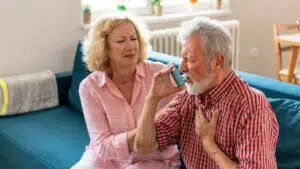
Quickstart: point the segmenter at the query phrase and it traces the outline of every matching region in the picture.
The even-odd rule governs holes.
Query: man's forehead
[[[193,36],[191,37],[186,39],[182,44],[183,44],[182,47],[184,50],[192,50],[194,48],[199,48],[199,47],[201,48],[200,42],[201,44],[200,37],[198,36]]]

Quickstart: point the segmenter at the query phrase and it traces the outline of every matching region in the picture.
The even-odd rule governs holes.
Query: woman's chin
[[[139,60],[135,59],[131,58],[133,59],[124,59],[123,61],[123,65],[127,67],[135,67],[137,65],[137,61]]]

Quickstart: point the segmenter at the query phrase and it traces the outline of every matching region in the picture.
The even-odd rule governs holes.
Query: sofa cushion
[[[16,116],[6,117],[1,117],[0,128],[0,143],[1,147],[0,156],[1,161],[0,166],[1,169],[21,169],[19,168],[28,169],[65,169],[69,168],[79,160],[89,139],[84,120],[82,114],[77,113],[75,110],[65,105],[41,111]]]
[[[75,108],[78,112],[82,112],[82,109],[79,94],[79,86],[81,82],[84,78],[90,74],[90,72],[86,67],[85,63],[83,61],[83,57],[82,46],[83,42],[81,41],[79,41],[77,47],[75,56],[74,60],[72,77],[70,89],[69,88],[68,95],[69,102],[71,106],[71,107]]]
[[[288,99],[273,98],[269,98],[269,101],[275,112],[279,125],[279,137],[277,145],[276,153],[278,164],[278,168],[291,169],[300,168],[300,163],[299,159],[300,155],[300,140],[299,142],[300,136],[300,101]]]

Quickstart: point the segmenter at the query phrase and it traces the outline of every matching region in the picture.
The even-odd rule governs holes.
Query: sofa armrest
[[[56,78],[57,85],[59,94],[59,103],[60,105],[67,104],[68,102],[68,90],[70,87],[72,76],[72,72],[65,72],[61,73],[57,73],[55,74]]]

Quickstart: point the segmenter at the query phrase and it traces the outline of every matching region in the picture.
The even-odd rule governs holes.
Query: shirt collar
[[[142,77],[145,77],[145,70],[143,62],[138,64],[137,63],[136,70],[136,75],[138,75]]]
[[[103,85],[105,84],[110,80],[106,72],[100,72],[99,79],[100,88],[101,87],[105,86]],[[145,71],[143,62],[138,64],[137,63],[136,70],[136,76],[146,77],[145,76]]]
[[[105,86],[104,85],[107,81],[108,77],[106,73],[104,72],[100,72],[99,79],[100,88],[101,87]]]
[[[207,95],[197,95],[197,100],[201,103],[206,105],[210,105],[213,104],[219,100],[220,100],[222,96],[224,96],[229,89],[231,85],[238,77],[234,71],[231,71],[227,77],[223,80],[223,82],[210,91]]]

